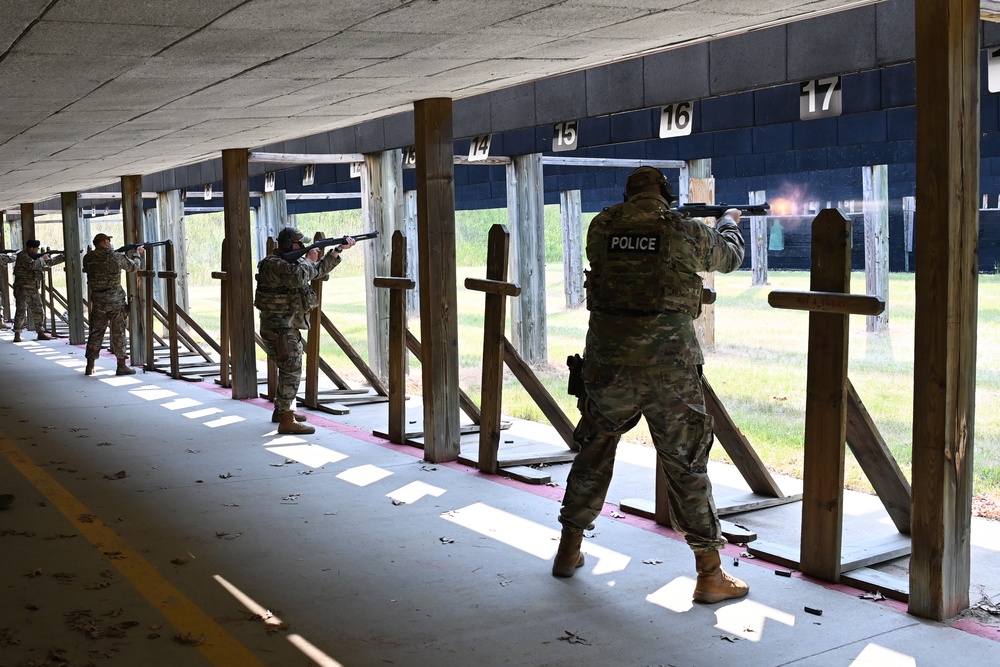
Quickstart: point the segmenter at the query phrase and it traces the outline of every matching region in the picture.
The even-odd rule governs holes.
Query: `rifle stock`
[[[324,239],[318,241],[308,246],[280,254],[282,258],[289,262],[296,262],[313,249],[321,249],[326,247],[344,244],[349,236],[357,241],[372,239],[376,238],[379,233],[377,230],[356,235],[350,235],[336,238]]]
[[[720,218],[724,215],[726,210],[734,208],[739,210],[742,215],[759,216],[767,215],[770,211],[770,207],[768,203],[739,205],[724,204],[712,205],[700,202],[688,203],[677,207],[674,211],[685,217],[707,218],[705,217]]]

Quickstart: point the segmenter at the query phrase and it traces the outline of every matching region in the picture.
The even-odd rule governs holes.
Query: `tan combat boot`
[[[693,597],[694,602],[714,603],[729,599],[739,598],[747,595],[749,591],[749,585],[744,581],[730,575],[722,568],[720,552],[716,550],[695,552],[696,568],[698,573],[697,582]]]
[[[296,435],[313,434],[315,431],[314,427],[300,424],[295,419],[295,413],[290,410],[281,412],[279,423],[277,430],[278,434],[291,434]]]
[[[47,335],[45,331],[38,331],[37,334],[36,339],[40,341],[44,341],[53,339],[51,337]]]
[[[576,569],[584,565],[584,555],[580,552],[583,536],[583,530],[563,526],[560,542],[552,569],[552,576],[568,578],[574,575]]]
[[[272,423],[279,423],[281,418],[281,412],[276,407],[272,413],[271,419]],[[302,422],[307,421],[307,415],[293,411],[295,421]]]
[[[123,360],[119,359],[116,370],[116,375],[131,375],[136,374],[135,369],[131,367]]]
[[[95,368],[95,359],[87,359],[87,362],[85,370],[85,375],[89,376],[94,374]]]

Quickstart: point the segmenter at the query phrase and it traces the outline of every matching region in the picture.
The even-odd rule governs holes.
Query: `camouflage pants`
[[[261,328],[260,332],[269,361],[274,362],[277,369],[277,379],[275,395],[273,400],[276,411],[286,411],[294,409],[295,399],[300,385],[303,353],[303,344],[301,335],[298,329],[292,328],[281,328],[271,329]]]
[[[574,433],[574,439],[580,446],[569,475],[559,520],[564,526],[583,529],[594,521],[603,507],[612,477],[617,445],[622,434],[635,425],[640,415],[646,418],[660,465],[666,480],[670,517],[673,528],[682,534],[692,549],[698,551],[721,548],[724,544],[707,471],[710,450],[713,440],[713,419],[705,412],[703,391],[698,367],[636,367],[602,366],[588,361],[583,368],[587,397],[580,401],[582,417]]]
[[[16,304],[15,315],[13,323],[13,331],[20,332],[26,325],[29,311],[36,331],[40,332],[44,331],[45,317],[40,293],[38,288],[32,288],[21,286],[15,286],[14,293]]]
[[[99,357],[101,345],[106,331],[110,325],[110,350],[118,359],[123,361],[126,356],[126,308],[127,304],[124,291],[119,288],[120,294],[116,294],[116,298],[105,300],[92,295],[90,308],[89,331],[85,356],[89,361]]]

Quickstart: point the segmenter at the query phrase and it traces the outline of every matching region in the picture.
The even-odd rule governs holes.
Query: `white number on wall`
[[[805,120],[839,116],[842,112],[841,77],[828,78],[811,80],[800,84],[800,119]]]
[[[555,124],[553,131],[552,150],[553,152],[574,150],[577,146],[578,134],[578,121],[566,121]]]

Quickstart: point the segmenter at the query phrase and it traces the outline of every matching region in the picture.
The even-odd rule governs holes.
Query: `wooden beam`
[[[585,292],[583,283],[584,269],[584,255],[581,190],[560,191],[560,207],[563,242],[563,266],[566,309],[577,309],[585,304]]]
[[[147,299],[138,274],[134,272],[125,272],[125,279],[131,308],[129,318],[129,340],[130,362],[133,366],[146,365],[146,324],[145,315],[147,304]],[[121,177],[120,182],[122,194],[122,217],[124,244],[139,243],[145,241],[141,175],[127,175]],[[149,351],[150,359],[153,351]]]
[[[33,203],[22,203],[20,206],[22,245],[21,249],[25,249],[27,241],[36,238],[35,221],[35,208]]]
[[[899,532],[906,535],[910,535],[910,512],[912,499],[911,488],[852,383],[848,379],[847,388],[847,412],[846,435],[848,445]]]
[[[68,331],[70,344],[77,345],[85,344],[87,340],[87,330],[84,319],[84,281],[82,269],[82,255],[74,250],[86,247],[90,240],[82,240],[78,201],[75,191],[61,193],[63,238],[63,248],[67,250],[65,266],[66,276],[66,297],[68,304]]]
[[[414,109],[418,211],[419,280],[421,315],[423,408],[424,412],[424,456],[430,463],[456,460],[460,453],[458,349],[454,172],[453,149],[452,101],[446,97],[416,101]]]
[[[503,344],[505,336],[507,298],[519,292],[517,285],[507,282],[509,265],[510,234],[504,225],[495,224],[489,230],[486,273],[487,280],[466,279],[466,288],[485,292],[483,338],[480,435],[478,468],[482,473],[497,474],[499,469],[498,462],[502,409],[503,377]]]
[[[776,290],[769,293],[768,298],[769,305],[776,308],[828,313],[876,315],[884,311],[885,304],[882,299],[874,296],[815,291],[805,292],[797,292]]]
[[[363,231],[377,231],[382,239],[391,239],[394,231],[403,227],[403,197],[402,150],[391,150],[378,153],[366,155],[361,176]],[[384,384],[388,378],[388,340],[390,291],[372,289],[372,282],[376,276],[387,275],[391,269],[391,242],[374,242],[363,244],[367,314],[368,348],[368,366]]]
[[[864,206],[864,237],[866,290],[867,294],[879,297],[884,300],[888,299],[889,261],[888,219],[888,166],[883,164],[862,167]],[[881,313],[867,315],[866,328],[868,332],[882,333],[888,330],[888,314],[884,309]]]
[[[274,153],[256,151],[248,153],[248,161],[256,163],[265,162],[287,164],[343,164],[364,162],[365,156],[359,153],[325,154],[304,154]]]
[[[845,395],[847,378],[849,315],[837,313],[809,312],[807,380],[803,465],[803,486],[801,546],[801,569],[804,573],[832,582],[838,581],[841,573],[846,407]],[[850,288],[851,222],[836,209],[823,209],[812,224],[812,260],[810,290],[848,293]]]
[[[694,201],[710,203],[715,203],[715,181],[711,174],[711,159],[699,159],[690,162],[688,171],[690,175],[688,183],[688,191],[680,193],[687,196],[688,201]],[[703,302],[700,315],[694,321],[695,332],[701,347],[707,352],[715,349],[715,328],[714,305]],[[703,280],[703,287],[710,290],[714,290],[714,272],[705,272],[700,274]],[[716,220],[709,219],[704,222],[712,227],[716,227]]]
[[[768,284],[768,260],[769,238],[765,216],[749,216],[749,227],[751,263],[751,285],[759,286]],[[766,192],[762,190],[749,192],[748,203],[753,204],[761,204],[766,203]]]
[[[913,450],[913,552],[910,563],[910,614],[939,620],[952,617],[969,606],[971,513],[973,468],[976,365],[978,208],[980,167],[979,104],[980,64],[979,3],[975,0],[915,0],[916,68],[916,199],[921,208],[916,218]]]
[[[255,338],[256,324],[253,303],[254,272],[252,264],[252,245],[249,204],[248,149],[228,149],[222,151],[223,175],[225,246],[227,257],[226,279],[223,283],[228,291],[229,321],[232,399],[242,399],[256,397],[258,392]]]
[[[511,304],[511,340],[523,359],[529,364],[548,362],[547,348],[544,221],[544,193],[541,154],[517,155],[507,170],[507,186],[508,224],[511,235],[511,261],[513,272],[509,279],[521,287],[521,296]]]

